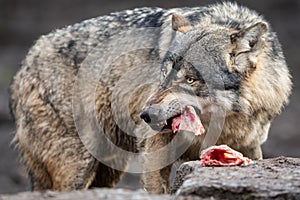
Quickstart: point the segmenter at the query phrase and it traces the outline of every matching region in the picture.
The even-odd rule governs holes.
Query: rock
[[[97,189],[81,191],[63,192],[45,191],[47,192],[26,192],[20,193],[13,195],[0,195],[0,200],[11,200],[28,199],[51,200],[55,199],[64,200],[72,200],[77,199],[92,200],[96,199],[107,200],[175,200],[173,199],[180,200],[197,200],[204,199],[199,197],[185,196],[180,196],[176,197],[168,195],[152,195],[145,192],[141,190],[134,191],[121,189],[111,189],[103,188],[101,189]]]
[[[43,200],[58,199],[70,200],[77,199],[94,199],[135,200],[143,200],[147,199],[156,200],[192,200],[215,199],[300,199],[300,158],[296,158],[278,157],[279,158],[268,159],[257,161],[250,165],[245,167],[235,166],[237,167],[202,167],[199,161],[193,161],[184,163],[178,168],[172,191],[176,194],[170,195],[157,195],[149,194],[142,190],[135,191],[122,189],[113,189],[101,188],[83,191],[61,192],[48,191],[42,192],[25,192],[12,195],[0,195],[0,200],[31,199],[39,199]]]
[[[254,164],[244,167],[234,166],[236,167],[202,167],[199,161],[194,161],[183,163],[177,171],[172,191],[178,195],[196,195],[203,198],[230,199],[300,199],[300,158],[295,158],[279,157],[277,158],[267,159],[259,161],[255,161]]]

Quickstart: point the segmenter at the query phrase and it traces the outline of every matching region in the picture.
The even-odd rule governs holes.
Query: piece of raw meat
[[[200,161],[202,166],[245,166],[250,164],[254,161],[248,158],[243,156],[242,153],[239,152],[232,149],[226,145],[220,145],[218,146],[212,146],[202,151],[200,157]]]
[[[177,132],[181,130],[186,131],[194,132],[196,136],[197,135],[201,135],[204,134],[205,130],[198,115],[196,113],[193,107],[191,106],[187,106],[185,111],[179,116],[174,118],[172,122],[172,128],[173,132]]]

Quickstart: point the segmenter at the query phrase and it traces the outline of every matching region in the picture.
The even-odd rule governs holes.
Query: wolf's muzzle
[[[159,121],[160,113],[160,109],[158,105],[153,105],[147,108],[143,109],[140,115],[141,119],[143,119],[146,123],[150,124],[148,123],[153,123],[154,121],[154,123]]]
[[[161,104],[153,104],[148,107],[145,107],[142,111],[140,115],[141,119],[143,119],[153,130],[160,131],[167,130],[171,130],[172,122],[173,118],[178,116],[181,114],[181,110],[180,105],[177,101],[173,101],[166,105],[162,106]]]

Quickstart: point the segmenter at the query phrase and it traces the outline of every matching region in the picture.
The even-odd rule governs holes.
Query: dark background
[[[18,161],[17,154],[9,144],[14,134],[14,126],[10,117],[8,106],[8,87],[14,74],[17,71],[29,48],[40,35],[45,34],[54,29],[100,15],[108,14],[113,11],[144,6],[174,7],[187,6],[201,6],[218,1],[202,0],[175,0],[169,1],[147,0],[109,0],[4,0],[0,0],[0,193],[13,193],[29,189],[27,178],[23,168]],[[300,136],[298,131],[300,128],[300,107],[299,103],[300,97],[299,81],[300,49],[300,0],[282,0],[246,1],[238,1],[238,2],[251,8],[264,15],[271,24],[277,33],[282,44],[287,61],[293,76],[294,87],[293,92],[289,106],[284,109],[282,114],[277,118],[272,125],[268,141],[263,145],[265,157],[273,157],[282,155],[287,156],[300,157]],[[136,176],[128,176],[121,186],[127,185],[133,188],[137,186],[136,180]]]

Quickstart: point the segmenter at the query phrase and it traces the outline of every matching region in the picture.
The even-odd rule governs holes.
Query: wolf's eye
[[[187,77],[186,79],[188,84],[193,84],[195,81],[196,80],[190,77]]]

